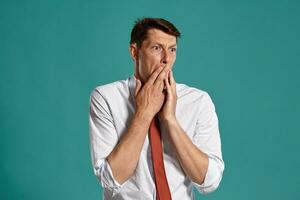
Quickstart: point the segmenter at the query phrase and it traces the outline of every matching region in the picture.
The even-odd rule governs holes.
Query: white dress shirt
[[[134,175],[121,184],[113,177],[112,171],[106,158],[114,148],[122,135],[126,132],[135,113],[135,100],[134,95],[136,80],[134,74],[126,79],[100,86],[94,89],[90,97],[90,113],[89,118],[91,155],[94,172],[103,188],[103,196],[105,200],[116,199],[156,200],[156,194],[151,157],[151,147],[147,136],[143,145],[140,156]],[[222,178],[224,167],[224,163],[222,158],[221,145],[218,124],[218,120],[213,102],[207,92],[182,84],[176,83],[177,98],[176,111],[176,117],[180,125],[191,140],[200,150],[208,155],[209,159],[208,169],[204,181],[201,185],[191,181],[184,172],[175,154],[174,147],[164,126],[160,124],[162,137],[164,165],[169,186],[173,200],[185,200],[194,199],[192,189],[194,185],[200,193],[205,194],[216,190]]]

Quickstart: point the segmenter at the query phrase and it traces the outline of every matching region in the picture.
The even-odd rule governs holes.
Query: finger
[[[176,83],[173,75],[173,71],[171,71],[170,74],[169,79],[170,85],[174,92],[176,93]]]
[[[167,89],[167,84],[171,85],[170,84],[169,79],[170,69],[167,74],[165,79],[164,80],[164,89]]]
[[[171,98],[168,96],[172,95],[172,88],[167,78],[166,80],[165,78],[164,82],[166,86],[167,98],[167,99]]]
[[[157,78],[154,83],[154,86],[157,88],[161,91],[163,90],[164,84],[164,79],[167,79],[167,75],[169,70],[171,70],[167,67],[164,67],[164,70],[162,71],[161,72]]]
[[[160,67],[156,69],[151,75],[146,83],[147,84],[152,84],[150,85],[154,84],[154,83],[158,76],[161,72],[163,69],[163,67]]]
[[[141,87],[141,81],[138,79],[136,79],[136,84],[135,91],[135,95],[136,97]]]
[[[168,78],[165,79],[165,84],[168,90],[169,89],[171,88],[171,86]]]
[[[170,85],[175,85],[176,82],[175,81],[173,74],[173,70],[170,70],[170,77],[169,75],[170,81]]]

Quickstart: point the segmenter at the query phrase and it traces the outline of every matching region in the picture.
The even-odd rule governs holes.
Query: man
[[[214,105],[207,92],[182,84],[176,83],[173,74],[173,65],[176,59],[177,41],[181,34],[174,25],[164,19],[156,18],[144,18],[137,21],[131,33],[131,38],[129,50],[135,65],[134,75],[126,79],[97,87],[92,93],[90,99],[90,136],[92,161],[95,174],[104,189],[104,199],[135,199],[152,200],[157,199],[164,200],[171,199],[180,200],[193,199],[192,187],[196,187],[203,194],[209,193],[216,190],[221,180],[224,168],[221,150],[221,144],[218,126],[218,121]]]

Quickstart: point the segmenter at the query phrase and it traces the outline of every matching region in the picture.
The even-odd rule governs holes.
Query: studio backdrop
[[[300,71],[300,6],[299,1],[232,1],[189,1],[185,0],[171,1],[154,0],[150,1],[69,0],[10,0],[1,0],[0,5],[0,176],[0,200],[63,200],[102,199],[102,189],[93,173],[90,156],[88,119],[89,99],[92,90],[97,86],[126,78],[133,74],[134,66],[128,51],[130,32],[136,19],[144,16],[164,18],[174,23],[182,33],[182,37],[178,40],[177,60],[173,70],[176,82],[199,88],[209,93],[215,105],[218,116],[225,168],[222,182],[216,192],[204,196],[195,190],[196,199],[224,200],[265,200],[300,199],[300,161],[298,153],[300,134],[299,122],[300,106],[299,81]]]

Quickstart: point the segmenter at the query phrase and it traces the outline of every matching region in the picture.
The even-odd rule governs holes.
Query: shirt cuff
[[[109,164],[106,160],[104,160],[100,168],[100,181],[103,188],[105,188],[111,192],[112,197],[119,193],[122,188],[127,182],[128,180],[121,184],[114,178],[112,171]]]
[[[192,182],[197,189],[201,194],[207,194],[212,192],[216,190],[218,187],[221,181],[223,173],[224,167],[224,165],[223,160],[221,167],[219,163],[213,158],[209,157],[208,159],[209,161],[208,168],[207,172],[205,176],[204,182],[200,185],[195,182]]]

